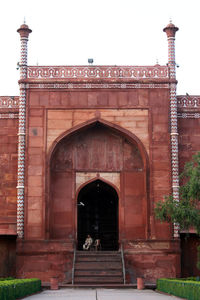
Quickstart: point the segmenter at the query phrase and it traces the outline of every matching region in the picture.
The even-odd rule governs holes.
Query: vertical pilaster
[[[171,153],[172,175],[172,184],[173,198],[177,201],[179,201],[179,178],[178,155],[178,139],[177,116],[177,110],[176,87],[176,73],[175,50],[175,37],[176,31],[178,31],[177,27],[171,23],[170,24],[166,26],[163,30],[167,34],[168,44],[168,64],[170,72],[170,78],[172,82],[170,84],[170,109],[171,131]],[[178,224],[174,224],[174,238],[180,237],[179,236],[178,232],[179,228]]]
[[[17,230],[18,238],[23,238],[24,234],[24,181],[25,159],[25,151],[26,119],[26,88],[24,83],[20,82],[19,85],[20,89],[19,104],[19,116],[18,139],[18,168],[17,191],[18,189],[17,196]],[[21,48],[20,59],[20,80],[26,79],[27,75],[27,49],[28,37],[31,31],[26,24],[23,24],[17,31],[20,35]]]

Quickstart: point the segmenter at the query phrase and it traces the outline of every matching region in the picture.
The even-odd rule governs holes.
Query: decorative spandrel
[[[135,146],[134,146],[127,141],[127,142],[124,143],[123,152],[124,150],[124,169],[128,171],[131,170],[139,171],[143,171],[143,163],[142,158],[140,154],[139,149]]]
[[[54,171],[64,171],[69,170],[73,168],[72,153],[72,145],[70,145],[68,141],[65,140],[60,143],[55,152],[54,157],[51,163],[51,169]]]

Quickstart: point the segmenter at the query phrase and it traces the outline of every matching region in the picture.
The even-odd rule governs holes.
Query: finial
[[[170,18],[170,23],[162,30],[165,32],[166,32],[168,38],[173,37],[175,37],[176,31],[177,31],[180,29],[177,27],[172,23],[171,24],[171,20]]]
[[[169,21],[169,23],[172,24],[172,18],[170,16]]]
[[[32,31],[33,30],[29,29],[28,25],[25,24],[25,18],[24,21],[24,25],[23,23],[17,31],[20,35],[22,37],[26,37],[27,39],[29,35]]]
[[[156,58],[156,65],[160,64],[159,63],[158,58]]]
[[[24,24],[26,24],[26,19],[24,15]]]

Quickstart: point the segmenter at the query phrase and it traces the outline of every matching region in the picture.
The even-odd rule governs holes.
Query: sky
[[[25,16],[26,23],[32,31],[29,37],[28,48],[28,65],[88,65],[88,58],[94,58],[94,65],[155,65],[158,61],[159,65],[166,65],[168,57],[167,39],[163,29],[171,20],[180,29],[176,34],[176,62],[179,66],[177,73],[178,85],[176,94],[183,95],[187,93],[191,95],[200,95],[200,78],[199,74],[200,66],[200,0],[194,0],[87,0],[0,0],[0,39],[1,43],[0,52],[0,96],[10,96],[19,95],[18,83],[19,71],[15,69],[20,58],[20,42],[19,35],[16,31],[24,21]]]

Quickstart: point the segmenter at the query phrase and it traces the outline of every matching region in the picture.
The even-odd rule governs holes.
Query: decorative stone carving
[[[73,67],[67,66],[28,66],[28,79],[53,79],[58,78],[63,79],[61,78],[74,79],[85,79],[83,78],[92,79],[119,79],[117,78],[124,79],[133,79],[160,78],[164,79],[169,78],[168,66],[162,66],[158,65],[154,66],[132,66],[134,67],[126,66],[77,66]],[[124,88],[124,86],[121,87]]]

